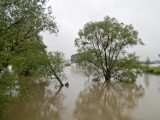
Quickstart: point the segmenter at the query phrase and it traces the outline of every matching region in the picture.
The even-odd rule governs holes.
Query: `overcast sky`
[[[54,35],[46,33],[44,35],[44,41],[47,46],[49,51],[60,51],[65,53],[65,56],[68,60],[72,54],[76,53],[76,47],[74,47],[74,40],[77,36],[78,30],[82,28],[84,24],[90,21],[98,21],[102,20],[106,16],[115,17],[119,22],[123,22],[125,24],[132,24],[137,31],[138,29],[139,35],[139,36],[145,44],[145,46],[140,46],[133,49],[137,54],[137,55],[141,56],[141,59],[144,60],[149,56],[151,60],[160,59],[160,58],[158,58],[158,53],[160,53],[160,0],[50,0],[49,5],[53,6],[52,7],[53,14],[57,23],[59,30],[58,36],[54,38]]]

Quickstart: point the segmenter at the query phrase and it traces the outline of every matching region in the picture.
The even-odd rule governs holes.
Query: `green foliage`
[[[15,90],[15,86],[19,86],[21,89],[25,86],[29,79],[21,79],[28,76],[39,76],[40,74],[39,70],[43,70],[42,69],[48,60],[48,55],[46,50],[46,46],[44,45],[42,35],[41,37],[41,32],[48,31],[56,34],[58,31],[56,24],[52,15],[51,7],[46,7],[47,0],[11,0],[1,0],[0,3],[0,117],[3,112],[5,105],[10,99],[12,95],[12,91]],[[12,72],[8,72],[7,67],[12,64]],[[62,69],[60,68],[55,70],[59,71]]]
[[[6,110],[7,105],[7,101],[8,99],[4,96],[0,96],[0,120],[5,120],[7,112],[7,108]],[[1,91],[0,90],[0,92],[1,92]]]
[[[119,23],[115,18],[110,18],[108,15],[103,21],[97,22],[90,22],[85,25],[83,29],[82,29],[78,32],[79,37],[75,39],[75,44],[78,48],[78,57],[76,57],[76,61],[85,69],[89,69],[91,74],[94,75],[102,75],[105,79],[106,80],[111,80],[113,77],[115,80],[126,81],[134,81],[136,78],[139,73],[140,75],[140,64],[138,61],[138,57],[134,54],[136,53],[130,54],[127,53],[126,49],[134,46],[139,44],[142,45],[144,44],[138,36],[138,32],[134,29],[132,25],[124,25],[123,23]]]
[[[160,67],[153,67],[155,68],[151,68],[153,69],[153,73],[156,74],[160,74]]]
[[[159,76],[160,72],[160,67],[158,66],[156,67],[146,67],[144,71],[147,73],[156,74],[158,74]]]
[[[5,120],[5,119],[7,112],[7,107],[6,109],[8,101],[12,98],[12,90],[14,89],[15,85],[15,77],[10,73],[6,70],[4,70],[2,75],[1,73],[0,76],[0,120]]]
[[[0,9],[0,13],[2,13],[0,16],[0,26],[1,24],[0,31],[0,60],[1,58],[0,64],[0,68],[3,69],[9,64],[13,65],[14,70],[19,72],[19,74],[24,74],[28,72],[29,75],[33,70],[31,69],[35,68],[35,66],[39,64],[39,58],[42,54],[46,53],[46,47],[43,42],[42,39],[42,35],[41,37],[40,32],[47,30],[55,33],[57,32],[56,23],[55,25],[54,19],[49,8],[46,8],[45,5],[47,1],[45,0],[36,0],[32,1],[18,0],[20,1],[14,0],[1,0]],[[19,68],[21,69],[16,69]]]
[[[58,82],[62,85],[63,85],[62,80],[65,79],[66,79],[66,78],[63,71],[66,66],[66,62],[64,60],[64,54],[60,52],[56,51],[58,52],[49,52],[46,57],[44,63],[40,69],[38,70],[40,73],[41,74],[44,76],[48,77],[49,78],[58,80]]]

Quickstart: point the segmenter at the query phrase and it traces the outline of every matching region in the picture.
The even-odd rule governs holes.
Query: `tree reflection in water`
[[[61,91],[62,87],[56,88],[53,90],[49,89],[45,89],[47,88],[45,84],[44,86],[43,84],[41,85],[32,85],[34,86],[29,89],[26,89],[20,90],[19,97],[22,98],[22,96],[26,96],[31,95],[31,100],[30,98],[27,102],[26,100],[22,102],[22,101],[17,102],[17,100],[15,103],[11,103],[9,115],[8,120],[60,120],[60,112],[63,107],[62,102],[64,98],[64,96],[62,92]]]
[[[80,93],[78,98],[76,102],[76,106],[74,112],[74,118],[76,118],[76,120],[133,120],[133,118],[130,113],[129,111],[133,110],[138,104],[138,100],[144,96],[144,88],[143,90],[142,86],[138,86],[134,83],[128,84],[130,83],[108,83],[104,84],[98,83],[91,83],[85,90]]]

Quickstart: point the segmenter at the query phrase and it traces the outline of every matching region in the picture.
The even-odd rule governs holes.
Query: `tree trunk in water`
[[[110,74],[104,74],[105,80],[105,82],[110,82],[111,76]]]
[[[61,86],[65,86],[64,85],[61,80],[57,75],[55,71],[53,71],[53,73],[54,75],[61,85]]]
[[[53,74],[60,84],[61,86],[65,86],[64,85],[61,80],[56,73],[50,64],[49,62],[49,64],[50,68]]]

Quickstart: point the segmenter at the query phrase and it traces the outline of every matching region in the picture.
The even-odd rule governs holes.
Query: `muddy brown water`
[[[136,83],[131,84],[123,83],[119,83],[103,84],[99,82],[93,82],[83,75],[82,71],[77,68],[73,67],[68,67],[65,71],[68,78],[69,86],[67,89],[66,87],[60,88],[55,88],[54,83],[51,84],[47,87],[45,87],[34,89],[35,93],[28,101],[24,100],[25,101],[19,100],[15,101],[10,104],[8,113],[7,120],[160,120],[160,76],[152,75],[144,75],[138,78]]]

